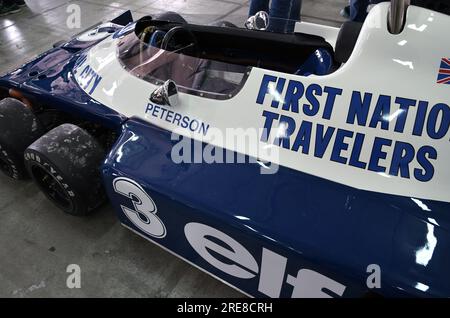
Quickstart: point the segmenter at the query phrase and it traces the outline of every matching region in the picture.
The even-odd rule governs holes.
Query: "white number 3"
[[[134,210],[124,206],[121,207],[123,211],[130,221],[142,231],[151,236],[158,238],[164,238],[166,235],[166,229],[164,224],[156,214],[157,212],[157,207],[152,199],[138,183],[130,179],[122,177],[114,179],[113,184],[114,190],[118,193],[128,198],[133,202]]]

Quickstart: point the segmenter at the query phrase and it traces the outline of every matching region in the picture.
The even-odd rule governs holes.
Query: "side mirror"
[[[164,84],[159,87],[151,94],[150,99],[151,101],[160,105],[164,105],[171,106],[173,107],[178,105],[179,101],[178,94],[178,89],[176,83],[172,80],[167,80]]]
[[[264,11],[259,11],[253,16],[252,16],[246,21],[245,26],[248,29],[253,30],[257,30],[264,31],[268,29],[269,23],[270,18],[268,13]]]

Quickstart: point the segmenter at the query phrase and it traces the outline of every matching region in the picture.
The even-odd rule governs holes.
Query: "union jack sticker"
[[[442,58],[438,75],[437,82],[439,84],[450,84],[450,58]]]

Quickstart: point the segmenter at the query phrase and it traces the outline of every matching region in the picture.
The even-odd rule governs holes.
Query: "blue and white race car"
[[[279,33],[269,32],[272,20],[263,11],[248,20],[244,29],[225,21],[211,26],[191,24],[175,13],[167,13],[158,18],[144,17],[134,23],[130,11],[107,23],[103,23],[50,50],[0,78],[0,169],[15,180],[30,177],[50,200],[68,214],[87,215],[109,199],[124,226],[242,292],[254,297],[358,297],[368,295],[450,297],[450,167],[447,161],[450,156],[450,43],[448,39],[450,16],[395,0],[374,6],[364,24],[346,23],[339,29],[297,21],[294,32]]]

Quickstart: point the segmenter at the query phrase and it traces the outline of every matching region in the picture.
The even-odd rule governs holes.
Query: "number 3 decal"
[[[151,236],[158,238],[164,238],[166,235],[166,229],[164,224],[156,214],[157,212],[157,207],[152,199],[138,183],[130,179],[122,177],[114,179],[113,184],[114,190],[119,194],[131,199],[134,207],[134,210],[124,206],[121,207],[123,211],[130,221],[142,231]]]

